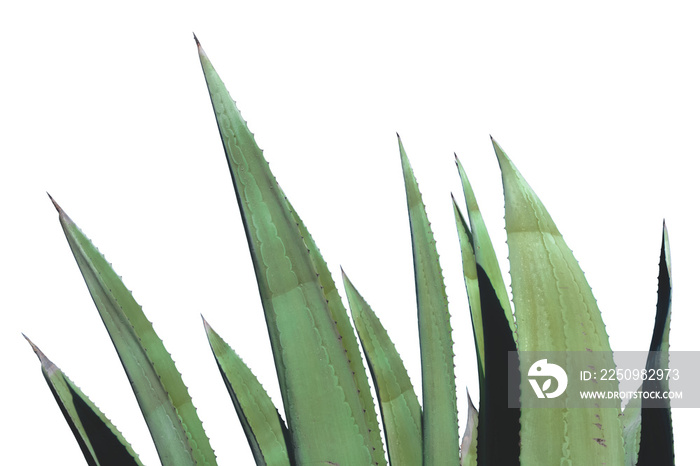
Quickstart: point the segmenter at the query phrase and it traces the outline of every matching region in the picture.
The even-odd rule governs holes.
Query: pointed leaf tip
[[[195,34],[193,33],[194,40],[195,40],[198,53],[199,57],[200,57],[200,61],[204,58],[208,59],[207,55],[204,50],[200,42]]]
[[[25,338],[32,348],[36,355],[39,359],[43,367],[48,371],[53,372],[52,369],[56,367],[39,348],[24,334],[22,333],[23,337]]]
[[[30,345],[35,353],[37,353],[37,355],[41,352],[35,344],[23,333],[21,334]]]
[[[50,194],[47,191],[47,194],[51,201],[54,206],[59,213],[59,214],[63,212],[63,211],[61,208]]]
[[[202,319],[206,334],[214,330],[212,328],[210,325],[206,320],[203,315],[200,314],[200,315]]]

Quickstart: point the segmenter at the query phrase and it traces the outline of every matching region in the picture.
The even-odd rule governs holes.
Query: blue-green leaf
[[[418,185],[399,137],[399,146],[405,184],[413,248],[414,270],[417,299],[423,394],[423,464],[447,466],[459,464],[459,438],[457,430],[457,417],[453,347],[449,311],[443,278],[435,243]]]
[[[291,464],[287,447],[288,432],[285,424],[267,393],[254,374],[230,346],[204,321],[205,330],[214,356],[247,438],[257,465],[278,466],[287,466]]]
[[[43,374],[49,386],[87,461],[89,466],[143,466],[141,462],[131,446],[113,424],[65,374],[56,366],[25,336],[41,362]]]

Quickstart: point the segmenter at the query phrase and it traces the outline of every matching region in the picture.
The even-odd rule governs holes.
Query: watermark
[[[528,379],[535,393],[538,398],[555,398],[564,393],[568,383],[568,376],[562,367],[556,364],[548,363],[547,359],[541,359],[530,366],[528,372]],[[552,386],[553,379],[555,382],[555,388],[549,391]],[[542,385],[539,383],[543,378]]]
[[[576,352],[509,352],[508,370],[509,374],[509,408],[619,408],[633,402],[645,408],[700,408],[700,352],[604,352],[582,351]]]

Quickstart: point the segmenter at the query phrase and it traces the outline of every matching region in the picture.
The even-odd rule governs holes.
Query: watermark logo
[[[552,363],[548,363],[547,359],[540,359],[531,366],[528,372],[528,379],[535,393],[538,398],[555,398],[561,395],[566,389],[568,382],[568,378],[565,371],[559,365]],[[556,380],[556,388],[551,392],[553,379]],[[537,380],[545,377],[541,386]]]

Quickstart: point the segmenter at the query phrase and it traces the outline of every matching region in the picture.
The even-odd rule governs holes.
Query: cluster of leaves
[[[418,400],[403,363],[380,320],[343,272],[343,280],[354,327],[328,268],[307,229],[277,183],[253,137],[213,66],[197,42],[200,58],[238,200],[260,292],[284,406],[284,420],[250,369],[205,321],[206,334],[258,465],[348,465],[387,464],[405,465],[570,464],[670,464],[673,460],[670,409],[646,409],[642,402],[619,409],[508,409],[508,390],[518,390],[518,384],[508,380],[508,354],[518,351],[601,351],[612,356],[602,317],[582,272],[545,208],[500,147],[494,143],[503,178],[514,307],[513,312],[491,242],[466,174],[457,159],[467,207],[466,217],[454,201],[454,206],[477,353],[480,399],[479,411],[469,402],[469,419],[460,447],[451,329],[444,283],[432,232],[417,183],[400,139],[399,150],[404,176],[413,249],[422,375],[422,404]],[[54,202],[67,240],[124,367],[164,465],[215,465],[215,455],[178,371],[153,327],[111,266],[61,208]],[[127,441],[93,403],[32,343],[50,387],[89,464],[142,464]],[[667,353],[670,312],[670,260],[667,235],[664,228],[657,317],[651,351]],[[356,333],[367,360],[381,412],[378,418]],[[649,358],[648,367],[666,367],[668,358]]]

